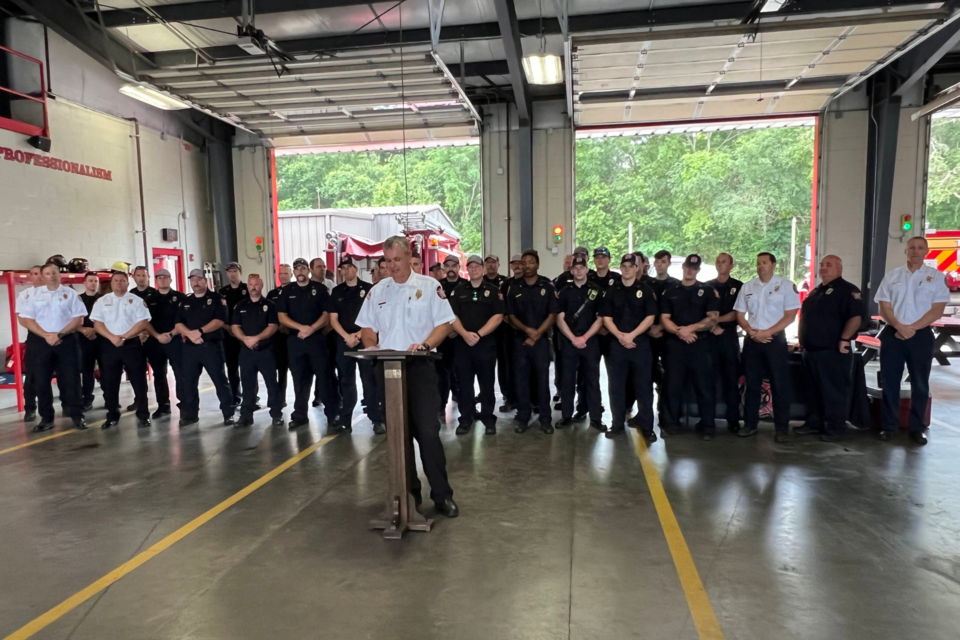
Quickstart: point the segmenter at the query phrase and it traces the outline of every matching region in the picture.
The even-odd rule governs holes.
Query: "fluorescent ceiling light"
[[[761,9],[761,13],[766,13],[775,12],[782,8],[783,5],[786,4],[786,0],[767,0]]]
[[[540,85],[560,84],[564,82],[561,57],[551,54],[538,53],[524,57],[522,61],[523,66],[527,79],[531,84]]]
[[[122,94],[131,97],[154,107],[165,110],[170,110],[191,109],[190,105],[168,94],[147,86],[136,84],[127,84],[118,89]]]

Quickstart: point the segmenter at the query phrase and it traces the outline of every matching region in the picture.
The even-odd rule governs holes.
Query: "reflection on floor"
[[[452,404],[443,433],[450,475],[463,514],[456,521],[439,518],[434,531],[388,543],[365,525],[381,509],[387,448],[359,412],[353,434],[338,437],[149,561],[62,616],[49,617],[34,638],[241,639],[268,638],[687,639],[699,637],[635,450],[635,431],[611,442],[583,424],[548,437],[535,431],[519,436],[503,418],[498,436],[454,436],[456,409]],[[722,427],[716,440],[706,444],[688,434],[652,445],[651,455],[726,639],[955,638],[960,624],[960,367],[933,367],[934,423],[927,448],[912,447],[905,438],[888,445],[859,432],[840,445],[798,438],[792,449],[773,445],[771,425],[749,441],[730,437]],[[180,430],[166,419],[139,431],[131,415],[114,430],[91,429],[0,455],[0,638],[13,633],[314,443],[326,433],[321,411],[313,409],[311,426],[295,434],[271,426],[265,411],[251,430],[222,427],[213,394],[204,394],[201,425]],[[10,411],[0,413],[0,451],[34,438]]]

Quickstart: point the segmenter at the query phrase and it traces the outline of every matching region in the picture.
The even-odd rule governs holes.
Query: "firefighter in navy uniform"
[[[710,332],[707,341],[711,344],[715,368],[721,380],[722,395],[726,411],[725,418],[728,430],[733,433],[738,433],[740,426],[740,406],[739,379],[741,370],[740,359],[740,345],[737,330],[736,312],[734,308],[738,293],[743,286],[743,282],[729,276],[735,262],[730,254],[720,252],[715,261],[718,277],[707,282],[719,294],[720,304],[718,323]]]
[[[339,267],[343,282],[334,288],[328,306],[331,325],[335,334],[336,365],[339,373],[340,392],[342,399],[340,418],[341,429],[347,431],[352,430],[353,413],[357,403],[358,394],[356,378],[358,366],[364,394],[367,401],[367,417],[372,421],[375,435],[386,433],[384,409],[377,386],[374,363],[367,359],[358,360],[345,354],[349,352],[362,349],[361,329],[355,322],[372,285],[358,279],[358,269],[350,256],[344,256],[340,262]]]
[[[828,255],[821,260],[819,268],[820,283],[804,300],[801,307],[799,329],[799,342],[802,348],[802,359],[808,380],[807,416],[804,426],[793,429],[796,435],[818,434],[823,441],[830,442],[841,440],[845,434],[849,406],[853,359],[852,344],[860,329],[865,312],[860,289],[842,278],[842,261],[838,256]]]
[[[79,295],[87,310],[87,316],[84,320],[82,326],[78,331],[81,335],[79,340],[80,350],[80,370],[82,390],[83,411],[90,411],[93,407],[95,380],[95,368],[99,360],[98,335],[94,327],[94,322],[90,319],[90,315],[97,300],[102,296],[99,292],[100,282],[98,274],[94,272],[86,272],[84,279],[85,292]]]
[[[628,383],[632,384],[638,406],[637,423],[646,441],[651,443],[657,440],[653,430],[652,394],[652,355],[648,330],[653,325],[657,311],[657,304],[652,289],[638,278],[640,260],[633,254],[625,254],[621,260],[621,281],[616,283],[605,293],[600,312],[605,326],[616,341],[611,344],[610,357],[610,400],[613,417],[611,426],[605,434],[609,439],[624,432],[627,407],[626,390]]]
[[[556,327],[552,333],[552,343],[555,366],[555,385],[557,392],[552,400],[556,403],[553,409],[561,409],[560,403],[560,395],[563,363],[561,358],[560,337],[562,332]],[[575,249],[573,254],[565,258],[564,265],[564,272],[554,280],[554,286],[558,294],[566,287],[574,283],[572,268],[573,261],[576,256],[582,256],[586,261],[588,254],[588,248],[580,246]],[[583,380],[578,376],[576,387],[578,393],[584,393]],[[596,276],[594,269],[588,269],[588,279],[593,280]],[[581,398],[579,405],[585,406],[585,399]],[[582,419],[586,415],[582,415],[577,419]]]
[[[228,378],[235,405],[239,406],[242,400],[241,389],[241,379],[239,367],[239,355],[241,351],[241,344],[228,329],[232,321],[232,311],[239,302],[247,297],[248,293],[247,287],[242,281],[242,269],[238,262],[230,262],[225,269],[228,280],[228,284],[220,288],[218,292],[226,302],[228,317],[226,321],[228,326],[224,342],[225,359]]]
[[[598,314],[604,295],[601,287],[587,279],[588,266],[586,256],[575,253],[571,265],[571,271],[574,281],[559,292],[557,327],[560,334],[560,359],[562,363],[561,394],[561,418],[556,425],[557,429],[572,425],[578,419],[589,413],[591,426],[601,431],[607,431],[602,422],[601,398],[599,383],[600,350],[598,333],[603,323]],[[579,407],[574,417],[574,397],[578,380],[582,382],[584,388],[580,392],[580,401],[585,401],[586,407]]]
[[[147,402],[147,366],[141,336],[150,320],[150,313],[145,300],[132,292],[128,292],[129,280],[126,272],[115,272],[111,278],[112,292],[100,298],[95,304],[90,316],[100,337],[101,374],[107,417],[101,429],[108,429],[118,424],[121,416],[119,397],[120,384],[125,370],[135,393],[136,415],[140,427],[148,427],[151,423]]]
[[[153,369],[154,376],[166,376],[168,362],[174,373],[175,379],[175,390],[178,401],[178,407],[182,408],[183,391],[182,386],[183,373],[182,368],[183,341],[177,332],[176,319],[180,304],[186,297],[183,293],[171,287],[172,280],[170,272],[164,268],[156,271],[157,292],[145,301],[151,313],[151,321],[147,328],[150,339],[145,344],[145,349],[157,348],[160,355],[151,357],[148,352],[147,358]],[[156,419],[170,415],[169,392],[166,396],[166,404],[160,404],[152,417]],[[161,396],[158,391],[158,404]]]
[[[456,432],[459,436],[468,433],[478,418],[484,426],[486,435],[496,434],[496,426],[494,386],[497,357],[496,333],[504,317],[504,304],[497,284],[487,281],[484,275],[484,262],[479,255],[471,255],[466,262],[470,280],[454,289],[449,299],[450,305],[457,319],[451,324],[458,337],[453,340],[454,362],[460,386],[459,406],[460,418]],[[479,383],[480,412],[476,412],[476,397],[474,393],[474,379]]]
[[[621,274],[610,270],[611,253],[607,247],[602,246],[595,249],[593,255],[595,267],[595,274],[593,278],[587,278],[605,292],[612,288],[615,284],[621,281]],[[610,377],[609,366],[609,355],[611,345],[614,339],[605,326],[601,325],[598,335],[598,344],[602,360],[607,371],[608,383],[608,394]],[[627,405],[632,407],[633,401],[629,400]],[[628,399],[630,396],[630,386],[628,386]],[[603,408],[601,403],[601,414]]]
[[[154,387],[159,407],[169,407],[169,390],[166,375],[166,365],[154,344],[150,344],[150,333],[146,331],[141,335],[141,339],[144,343],[144,354],[147,359],[148,365],[153,369]],[[132,274],[135,286],[129,292],[144,301],[149,307],[150,301],[157,295],[157,290],[149,285],[150,275],[147,266],[136,266]],[[138,398],[126,408],[127,412],[136,410]],[[158,369],[162,370],[163,376],[158,374]]]
[[[512,410],[513,402],[512,363],[510,345],[512,341],[512,330],[507,323],[502,322],[495,332],[495,337],[497,345],[497,377],[503,401],[500,411],[507,411]],[[505,300],[508,277],[499,274],[500,263],[498,256],[488,253],[484,259],[484,280],[496,286],[501,299]]]
[[[237,427],[247,427],[253,425],[253,415],[257,408],[257,397],[259,389],[258,372],[263,378],[267,390],[268,404],[273,427],[284,425],[282,414],[282,400],[278,392],[276,364],[272,352],[272,340],[279,327],[278,314],[274,303],[262,296],[263,282],[259,275],[251,274],[246,282],[247,296],[239,301],[233,309],[231,331],[241,346],[239,361],[243,398]]]
[[[436,362],[441,411],[444,415],[441,419],[441,423],[445,422],[445,408],[452,393],[454,401],[459,403],[459,387],[454,362],[453,338],[456,334],[452,331],[450,336],[438,347],[438,351],[441,355],[441,359]],[[459,276],[460,263],[457,256],[451,254],[446,257],[443,262],[444,279],[440,281],[444,294],[448,300],[456,287],[469,281]]]
[[[293,265],[296,281],[283,288],[276,302],[280,323],[290,329],[288,344],[289,363],[293,379],[295,394],[295,404],[289,427],[292,431],[309,423],[308,412],[314,376],[324,378],[318,387],[320,393],[328,396],[321,399],[329,429],[336,430],[341,409],[329,398],[327,341],[322,329],[328,324],[329,316],[327,310],[329,293],[324,283],[311,280],[309,264],[304,258],[297,258]]]
[[[183,380],[181,387],[183,395],[180,402],[180,428],[199,422],[199,381],[202,371],[206,371],[215,387],[225,425],[234,425],[233,415],[235,411],[234,399],[225,372],[224,353],[222,344],[224,327],[228,317],[226,302],[219,294],[208,289],[205,273],[200,268],[190,271],[190,282],[193,294],[184,298],[178,308],[175,327],[183,342],[182,362]]]
[[[273,337],[273,351],[278,373],[278,392],[282,402],[282,406],[286,406],[286,399],[287,383],[289,375],[288,342],[290,330],[281,324],[278,331]],[[267,298],[276,305],[282,288],[291,282],[293,278],[292,266],[286,264],[280,264],[278,273],[279,286],[273,289],[267,294]]]
[[[522,254],[523,276],[512,284],[506,302],[508,321],[515,328],[514,342],[517,407],[515,432],[522,433],[528,431],[531,414],[531,382],[536,383],[540,430],[551,435],[554,431],[551,416],[549,381],[550,346],[547,336],[548,330],[553,326],[559,307],[554,287],[548,278],[538,276],[539,256],[535,250],[529,249]]]
[[[661,321],[668,335],[666,341],[665,398],[663,414],[667,422],[661,422],[661,437],[675,435],[680,430],[680,417],[688,381],[693,380],[700,418],[698,429],[703,440],[712,440],[715,434],[716,385],[711,346],[708,340],[709,332],[718,322],[720,305],[719,294],[711,286],[697,281],[696,277],[702,265],[702,260],[698,254],[690,254],[683,263],[683,279],[680,284],[666,289],[660,302]]]

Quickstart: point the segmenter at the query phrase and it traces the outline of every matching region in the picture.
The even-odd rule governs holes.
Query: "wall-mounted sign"
[[[162,240],[165,242],[178,242],[178,229],[173,229],[165,228],[161,230]]]
[[[45,168],[103,180],[112,181],[112,171],[86,165],[27,152],[8,148],[0,147],[0,157],[5,161],[14,161],[22,164],[24,163]]]

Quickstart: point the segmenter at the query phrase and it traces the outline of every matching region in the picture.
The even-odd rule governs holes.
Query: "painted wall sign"
[[[13,149],[0,147],[0,157],[5,161],[12,161],[29,164],[45,168],[103,180],[112,181],[112,171],[77,163]]]

